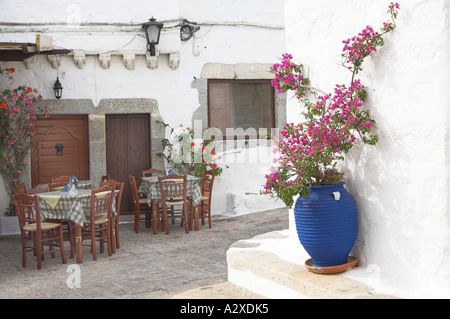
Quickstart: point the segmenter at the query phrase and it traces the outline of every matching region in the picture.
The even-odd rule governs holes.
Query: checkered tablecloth
[[[89,189],[89,191],[92,187],[92,182],[89,180],[82,180],[78,182],[78,187],[81,189]]]
[[[81,189],[89,189],[89,191],[92,187],[92,182],[89,180],[82,180],[78,182],[78,188]],[[38,189],[43,188],[48,189],[48,184],[40,184],[35,187],[36,188]],[[59,188],[55,188],[54,190],[59,190],[63,188],[63,187]]]
[[[152,199],[161,200],[161,193],[159,187],[158,180],[158,176],[152,176],[150,177],[141,177],[141,184],[139,188],[139,193],[147,197],[147,202],[150,206]],[[200,201],[202,195],[201,190],[199,183],[199,178],[187,174],[187,191],[186,189],[187,196],[192,198],[192,202],[195,207]]]
[[[41,217],[45,219],[64,219],[73,222],[74,224],[82,226],[86,219],[86,214],[90,213],[90,209],[91,199],[90,201],[91,190],[80,189],[74,194],[58,191],[42,193],[37,194],[40,207]],[[115,207],[115,202],[113,202],[112,214],[115,216],[116,212]],[[119,191],[116,189],[116,196]]]

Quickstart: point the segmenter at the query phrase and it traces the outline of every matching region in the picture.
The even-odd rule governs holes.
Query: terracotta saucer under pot
[[[310,271],[314,273],[323,274],[334,274],[344,272],[352,268],[357,264],[358,260],[357,258],[350,256],[349,256],[347,260],[347,263],[340,265],[333,266],[327,267],[315,267],[311,258],[306,261],[305,263],[305,267]]]

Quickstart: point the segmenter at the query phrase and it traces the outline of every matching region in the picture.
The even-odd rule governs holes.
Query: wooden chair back
[[[115,186],[106,185],[97,189],[91,190],[91,215],[90,217],[93,225],[96,216],[104,215],[109,219],[111,215],[112,204],[115,193]]]
[[[54,191],[59,190],[67,185],[68,182],[54,182],[56,183],[51,183],[48,185],[49,191]]]
[[[151,169],[143,170],[142,171],[142,177],[154,176],[153,175],[153,174],[162,175],[164,174],[164,171],[162,170],[157,169],[153,168],[149,168]]]
[[[36,224],[36,231],[40,233],[41,227],[40,212],[37,197],[22,193],[12,196],[17,214],[19,221],[19,223],[22,234],[26,231],[23,228],[29,224]]]
[[[119,214],[121,202],[122,195],[124,186],[124,182],[119,182],[115,180],[111,179],[108,180],[103,182],[100,182],[100,187],[107,186],[114,186],[116,190],[119,190],[119,193],[116,198],[116,210],[117,214]]]
[[[134,203],[135,207],[136,205],[139,206],[139,198],[138,189],[136,183],[135,177],[133,175],[129,175],[130,186],[132,193]]]
[[[124,182],[119,182],[115,180],[111,179],[108,180],[103,182],[100,182],[100,187],[107,186],[114,186],[116,190],[119,190],[115,203],[116,203],[116,214],[114,218],[113,217],[114,225],[113,225],[115,232],[115,244],[113,241],[112,246],[112,251],[115,252],[115,248],[120,248],[119,231],[119,220],[120,216],[121,200],[124,187]]]
[[[169,233],[168,222],[168,211],[167,206],[182,205],[183,207],[180,211],[173,209],[171,209],[172,218],[177,217],[175,216],[181,217],[181,222],[180,226],[182,226],[184,220],[185,222],[185,230],[187,234],[189,231],[189,225],[187,195],[187,180],[186,175],[176,175],[172,174],[165,176],[159,176],[158,180],[161,196],[162,208],[165,231],[167,235]]]
[[[108,173],[107,175],[101,176],[100,183],[99,182],[99,187],[101,187],[104,182],[111,180],[111,178]]]
[[[15,189],[17,194],[23,193],[25,194],[29,194],[28,189],[25,183],[16,183],[15,185]]]
[[[205,171],[203,172],[201,189],[202,193],[202,196],[206,196],[210,199],[212,194],[213,184],[215,176],[215,173],[212,171]]]
[[[70,180],[70,176],[66,176],[65,175],[61,176],[54,178],[51,179],[51,183],[64,182],[67,184]]]
[[[169,175],[165,176],[159,176],[158,179],[161,194],[163,206],[167,200],[176,198],[181,200],[186,201],[187,185],[186,175]]]

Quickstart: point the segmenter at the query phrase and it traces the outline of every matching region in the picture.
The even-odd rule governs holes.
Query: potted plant
[[[280,93],[291,91],[304,106],[303,121],[299,123],[286,123],[275,142],[275,164],[266,176],[266,183],[261,193],[279,198],[289,207],[294,206],[294,198],[298,196],[295,203],[294,212],[297,231],[300,241],[312,258],[315,267],[329,267],[346,264],[357,235],[357,216],[355,200],[344,188],[344,174],[338,168],[337,164],[344,159],[344,155],[356,144],[361,142],[365,144],[374,145],[378,142],[378,136],[372,132],[375,122],[370,113],[364,106],[364,100],[367,94],[364,86],[356,76],[361,70],[364,59],[384,43],[383,36],[394,29],[399,7],[398,3],[391,3],[388,11],[391,19],[384,23],[380,32],[375,32],[371,26],[367,26],[356,36],[343,41],[342,65],[352,73],[350,85],[335,85],[334,92],[327,94],[309,85],[310,80],[304,77],[301,64],[293,63],[291,54],[283,54],[281,62],[273,65],[271,72],[275,74],[272,84]]]

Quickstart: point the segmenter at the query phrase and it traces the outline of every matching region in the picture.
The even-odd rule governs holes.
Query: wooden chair
[[[215,174],[213,171],[204,171],[202,178],[201,190],[202,194],[200,206],[199,216],[202,221],[202,225],[206,224],[205,223],[205,217],[207,217],[209,224],[209,228],[211,228],[211,201],[212,191]]]
[[[61,176],[54,178],[51,179],[51,183],[65,182],[67,184],[70,180],[71,177],[69,176],[62,175],[64,176]]]
[[[153,168],[149,168],[151,169],[143,170],[142,171],[142,177],[154,176],[151,174],[153,174],[163,175],[165,171],[157,169]]]
[[[189,215],[188,208],[190,208],[187,198],[187,184],[186,175],[169,175],[167,176],[159,176],[158,178],[159,186],[161,194],[162,210],[162,223],[165,228],[166,234],[169,234],[168,223],[168,212],[167,205],[172,206],[181,205],[183,209],[179,210],[172,210],[173,217],[180,217],[181,221],[180,226],[182,226],[184,221],[186,233],[190,232],[189,231]]]
[[[40,193],[47,192],[49,191],[48,186],[49,185],[44,185],[42,186],[38,186],[28,189],[28,194],[31,195],[37,194]]]
[[[115,180],[111,179],[107,180],[109,181],[100,182],[100,187],[107,185],[111,186],[115,186],[115,190],[119,190],[119,194],[117,195],[115,203],[116,203],[116,216],[111,219],[113,220],[112,227],[115,234],[115,243],[113,243],[112,247],[114,252],[116,248],[120,248],[119,237],[119,220],[121,201],[124,186],[124,182],[119,182]]]
[[[104,182],[111,180],[111,176],[110,178],[109,174],[103,176],[102,175],[99,183],[99,187],[101,187]]]
[[[62,224],[58,223],[42,222],[41,221],[38,198],[37,197],[21,193],[17,195],[12,196],[18,216],[22,240],[22,266],[26,268],[26,251],[34,251],[37,261],[37,269],[41,269],[44,258],[44,254],[51,253],[53,258],[55,253],[56,252],[60,251],[63,265],[67,263],[64,248],[64,244],[62,228]],[[32,240],[33,244],[31,246],[27,246],[26,240]],[[49,246],[49,250],[44,252],[44,245]]]
[[[146,228],[149,228],[151,225],[151,209],[147,202],[145,198],[139,198],[138,190],[135,178],[133,175],[129,175],[130,186],[132,191],[133,200],[134,206],[134,229],[136,233],[139,233],[139,223],[144,220],[146,224]],[[143,213],[145,214],[145,218],[141,219],[140,215]]]
[[[68,182],[57,182],[53,183],[49,183],[48,185],[49,191],[54,191],[59,190],[67,185]]]
[[[93,260],[97,260],[96,241],[100,241],[100,253],[104,253],[104,243],[106,240],[107,246],[108,256],[112,256],[111,227],[112,219],[111,212],[113,200],[115,193],[115,186],[106,185],[91,191],[91,207],[89,216],[86,216],[87,219],[84,226],[82,240],[89,237],[91,241],[90,245],[93,256]]]
[[[17,194],[23,193],[25,194],[29,194],[28,189],[25,183],[16,183],[15,185],[15,189]]]

